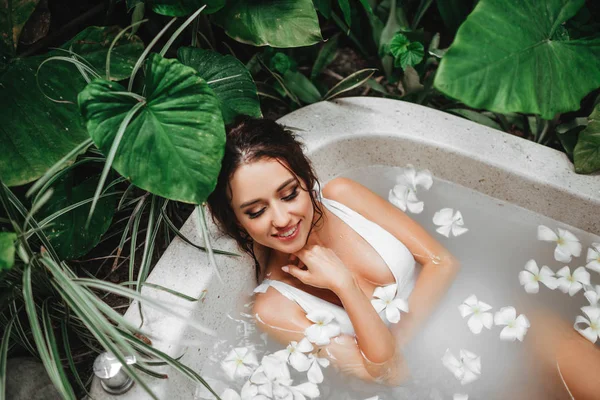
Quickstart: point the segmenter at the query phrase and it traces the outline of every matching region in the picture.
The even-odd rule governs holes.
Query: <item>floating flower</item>
[[[373,294],[374,299],[370,300],[377,313],[382,313],[385,309],[385,318],[391,323],[396,323],[400,321],[401,316],[400,311],[409,312],[409,307],[407,301],[399,298],[395,298],[397,287],[397,283],[385,286],[376,288]]]
[[[312,344],[304,337],[299,343],[292,340],[286,349],[275,352],[274,355],[280,358],[291,365],[295,369],[300,372],[303,372],[308,370],[311,364],[308,357],[305,353],[313,350]]]
[[[310,382],[306,382],[296,386],[290,386],[289,389],[292,394],[294,400],[305,400],[306,397],[312,398],[316,398],[320,396],[320,393],[318,387],[315,383]]]
[[[324,378],[323,374],[321,370],[321,367],[325,368],[329,366],[330,362],[327,358],[321,358],[317,357],[312,354],[309,354],[308,357],[310,364],[307,375],[310,382],[317,384],[322,382]]]
[[[570,231],[559,228],[557,228],[557,233],[551,229],[543,225],[539,225],[537,233],[537,238],[543,241],[556,242],[557,244],[554,252],[554,256],[557,261],[565,262],[567,263],[571,261],[573,256],[578,257],[580,256],[582,248],[581,244],[577,238]]]
[[[460,313],[463,318],[472,315],[467,322],[469,329],[475,334],[479,334],[482,330],[484,326],[488,329],[491,329],[493,322],[493,314],[485,311],[489,311],[492,307],[484,302],[478,301],[475,295],[470,295],[458,308]]]
[[[429,190],[433,183],[432,174],[427,170],[416,171],[413,165],[409,164],[402,174],[397,177],[396,182],[397,183],[392,190],[390,190],[388,198],[391,203],[403,211],[409,210],[412,213],[418,214],[422,212],[424,207],[424,203],[418,200],[416,194],[419,186],[423,187],[425,190]]]
[[[255,367],[258,366],[258,361],[253,351],[246,347],[242,347],[238,348],[234,348],[221,363],[223,369],[229,378],[233,380],[240,377],[246,377],[251,375]]]
[[[556,272],[558,287],[562,292],[567,293],[571,296],[575,295],[578,292],[585,286],[583,285],[590,286],[590,275],[584,267],[578,267],[571,275],[570,269],[567,265]]]
[[[315,323],[307,328],[304,332],[309,341],[319,346],[329,344],[331,338],[339,335],[341,331],[340,326],[334,322],[335,317],[332,313],[326,310],[316,310],[311,312],[306,315],[306,318]]]
[[[525,270],[519,273],[519,283],[524,286],[525,292],[533,294],[539,292],[539,282],[541,282],[550,289],[554,290],[558,285],[557,279],[556,279],[552,270],[546,266],[542,266],[541,271],[534,260],[529,260],[525,266]]]
[[[575,321],[574,328],[576,330],[590,342],[595,343],[600,336],[600,308],[596,307],[589,306],[585,306],[580,309],[586,314],[587,318],[581,316],[577,316]],[[589,326],[582,330],[578,325],[580,324],[585,324]]]
[[[530,325],[529,321],[526,316],[522,314],[517,317],[515,307],[503,307],[494,315],[494,321],[496,325],[506,325],[500,333],[500,340],[513,341],[516,339],[523,341],[525,335]]]
[[[454,394],[453,396],[453,400],[468,400],[468,394]]]
[[[447,348],[446,352],[442,358],[443,365],[451,371],[458,380],[460,380],[462,385],[468,384],[478,379],[481,372],[481,360],[479,356],[465,349],[461,349],[459,355],[461,359],[457,359]]]
[[[596,285],[594,289],[594,287],[590,287],[589,289],[585,291],[584,295],[589,302],[591,307],[600,307],[600,285]]]
[[[591,270],[600,273],[600,243],[592,243],[592,247],[588,248],[586,259],[587,264],[586,267]]]
[[[450,233],[455,236],[461,235],[467,232],[468,230],[464,225],[464,221],[462,215],[458,209],[455,214],[453,208],[443,208],[434,214],[433,219],[433,223],[440,227],[435,230],[442,235],[450,238]]]

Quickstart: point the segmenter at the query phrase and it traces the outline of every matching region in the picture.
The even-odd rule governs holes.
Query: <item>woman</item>
[[[327,310],[339,326],[331,335],[311,340],[318,345],[319,357],[327,356],[341,371],[368,380],[396,386],[408,376],[401,351],[419,329],[444,295],[459,270],[459,262],[420,226],[398,209],[365,187],[349,179],[337,178],[326,184],[321,193],[314,171],[293,134],[272,121],[242,118],[228,130],[226,149],[217,186],[207,201],[217,224],[254,258],[259,285],[253,310],[260,328],[285,345],[304,338],[309,326],[332,323],[318,316],[318,311]],[[562,370],[562,374],[571,376],[575,385],[580,374]],[[585,352],[590,349],[578,340],[578,351]],[[415,267],[416,263],[422,265],[419,274]]]

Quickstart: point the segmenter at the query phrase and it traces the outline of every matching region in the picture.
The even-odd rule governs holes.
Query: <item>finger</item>
[[[306,269],[306,271],[302,270],[296,266],[292,265],[287,265],[282,267],[282,270],[287,273],[297,278],[304,283],[308,283],[306,281],[310,274]]]

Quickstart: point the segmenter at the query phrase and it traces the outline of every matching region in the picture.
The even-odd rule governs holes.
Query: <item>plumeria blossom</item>
[[[234,348],[221,363],[223,369],[229,378],[233,380],[240,377],[246,377],[251,375],[253,371],[258,365],[258,361],[253,351],[246,347],[242,347],[238,348]]]
[[[436,230],[437,232],[446,237],[450,237],[451,232],[453,236],[459,236],[467,232],[468,230],[464,225],[464,221],[461,212],[457,210],[456,212],[451,208],[443,208],[435,213],[433,217],[433,223],[438,226],[439,226]]]
[[[600,285],[596,285],[594,289],[594,287],[590,287],[589,289],[585,291],[584,295],[589,302],[591,307],[600,307]]]
[[[591,306],[585,306],[580,309],[586,314],[587,318],[581,316],[577,316],[575,321],[574,328],[576,330],[583,336],[591,342],[594,343],[597,341],[600,336],[600,308]],[[589,326],[584,329],[580,328],[579,324],[585,324]]]
[[[397,177],[396,184],[393,189],[390,190],[388,198],[391,203],[403,211],[409,210],[412,213],[418,214],[422,212],[424,208],[424,203],[418,200],[416,195],[419,185],[426,190],[430,189],[433,183],[433,179],[430,171],[426,170],[417,171],[413,165],[409,164],[402,174]]]
[[[592,243],[592,247],[588,248],[586,259],[587,264],[586,265],[587,268],[593,271],[600,273],[600,243]]]
[[[400,321],[401,316],[400,311],[409,312],[409,307],[406,300],[395,297],[397,290],[397,284],[388,285],[376,288],[373,294],[374,299],[371,300],[371,303],[375,309],[380,314],[385,310],[385,318],[391,323],[396,323]]]
[[[567,265],[559,270],[556,274],[557,278],[558,287],[562,292],[567,293],[571,296],[575,295],[578,292],[585,286],[590,286],[590,275],[588,271],[583,267],[578,267],[571,275],[570,269]]]
[[[524,286],[524,288],[527,293],[534,294],[539,292],[539,282],[542,282],[544,285],[553,290],[557,288],[558,283],[553,271],[548,266],[542,266],[541,271],[534,260],[529,260],[525,266],[525,270],[519,273],[519,283]]]
[[[305,353],[309,352],[313,350],[313,346],[307,338],[303,338],[299,343],[295,341],[291,341],[287,348],[276,352],[275,355],[291,365],[295,369],[300,372],[306,371],[310,368],[311,364],[308,357]]]
[[[307,376],[310,382],[317,384],[323,382],[324,377],[322,372],[321,367],[325,368],[329,366],[330,362],[327,358],[321,358],[317,357],[312,354],[309,354],[308,357],[310,363],[310,367],[308,370]]]
[[[463,318],[472,315],[467,322],[469,329],[475,334],[479,334],[482,330],[484,326],[488,329],[491,329],[493,322],[493,317],[492,313],[488,312],[492,307],[486,303],[477,300],[476,295],[470,295],[458,308],[460,313]]]
[[[254,372],[242,388],[241,393],[241,400],[262,400],[276,398],[276,393],[280,393],[286,390],[285,388],[291,385],[293,381],[290,376],[286,361],[282,361],[280,357],[271,354],[264,356],[259,367]]]
[[[458,394],[458,393],[453,395],[453,400],[468,400],[468,394]]]
[[[304,333],[309,341],[319,346],[329,344],[332,337],[338,336],[341,332],[340,326],[334,321],[335,319],[334,315],[329,311],[325,310],[313,310],[305,316],[314,324],[307,328]]]
[[[578,257],[580,256],[582,248],[581,244],[575,235],[568,231],[557,227],[557,232],[555,232],[551,229],[543,225],[539,225],[537,233],[537,238],[543,241],[556,242],[556,247],[554,253],[555,260],[567,263],[571,261],[573,256]]]
[[[500,340],[513,341],[516,339],[523,341],[525,335],[530,325],[529,321],[526,316],[522,314],[517,317],[515,307],[503,307],[494,315],[494,321],[496,325],[506,325],[500,333]]]
[[[463,349],[460,350],[458,360],[447,348],[446,352],[442,358],[443,365],[451,371],[458,380],[460,380],[462,385],[468,384],[478,379],[481,372],[481,360],[479,356],[467,350]]]

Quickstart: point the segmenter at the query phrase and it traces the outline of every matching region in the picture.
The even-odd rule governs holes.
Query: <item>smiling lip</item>
[[[278,234],[274,235],[273,236],[280,240],[284,241],[288,241],[292,240],[298,236],[300,221],[295,227],[291,228],[291,229],[295,229],[294,233],[288,236],[283,237]],[[281,233],[284,233],[290,231],[290,229],[286,230]]]

